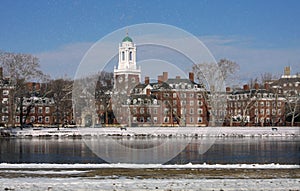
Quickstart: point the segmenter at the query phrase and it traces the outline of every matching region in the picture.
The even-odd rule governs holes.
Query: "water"
[[[300,164],[300,137],[270,137],[268,138],[218,138],[206,153],[199,152],[203,140],[200,138],[188,140],[192,142],[179,154],[167,162],[167,164],[183,164],[191,162],[197,164],[207,163],[210,164],[251,164],[255,163],[264,164],[274,163],[285,164]],[[100,158],[95,154],[91,150],[82,139],[77,139],[63,138],[59,139],[51,138],[27,138],[23,139],[17,138],[0,138],[0,163],[105,163],[106,161]],[[187,138],[147,138],[146,143],[153,146],[166,140],[176,142],[186,141]],[[111,143],[116,140],[102,137],[109,147],[104,151],[109,153],[118,152]],[[139,145],[141,139],[136,139],[120,138],[119,141]],[[93,143],[98,144],[98,139],[89,139],[89,144]],[[163,155],[163,151],[159,151],[158,155]],[[147,149],[147,145],[143,145],[144,149]],[[144,158],[145,162],[148,159]]]

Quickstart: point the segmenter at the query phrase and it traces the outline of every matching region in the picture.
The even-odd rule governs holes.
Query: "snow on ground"
[[[300,127],[133,127],[122,130],[119,128],[113,127],[108,128],[60,128],[59,130],[55,128],[46,128],[24,129],[22,130],[14,129],[8,132],[13,135],[21,137],[32,136],[32,137],[39,136],[54,136],[58,137],[71,136],[148,136],[152,137],[163,136],[189,136],[212,137],[223,137],[232,136],[236,137],[251,136],[300,136]]]
[[[19,191],[23,190],[40,191],[58,191],[69,190],[76,191],[99,190],[172,190],[227,190],[225,191],[234,190],[263,190],[265,191],[270,190],[274,191],[289,190],[293,190],[295,191],[300,189],[300,179],[171,179],[173,178],[165,179],[140,179],[136,178],[132,179],[125,178],[121,179],[111,178],[102,179],[96,178],[9,178],[0,179],[0,190],[10,190]]]
[[[150,169],[154,168],[169,169],[291,169],[300,168],[300,165],[295,165],[273,164],[275,163],[269,164],[210,164],[191,164],[191,163],[180,165],[173,165],[151,164],[122,164],[124,163],[116,164],[64,164],[34,163],[22,163],[18,164],[6,163],[0,163],[0,169],[90,169],[113,168],[119,168],[142,169]]]

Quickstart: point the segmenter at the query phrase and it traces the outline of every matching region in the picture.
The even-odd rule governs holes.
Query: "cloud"
[[[210,50],[217,60],[224,58],[237,62],[240,66],[240,72],[239,77],[244,81],[253,77],[259,77],[263,73],[267,72],[272,73],[275,75],[282,75],[285,66],[291,66],[293,74],[294,73],[300,72],[300,48],[296,49],[292,49],[284,48],[280,49],[270,48],[259,48],[255,47],[254,43],[254,39],[245,38],[237,37],[228,37],[228,38],[220,36],[206,36],[200,38]]]
[[[85,54],[91,46],[93,43],[88,42],[84,42],[82,43],[78,43],[70,44],[60,47],[57,49],[52,51],[39,53],[35,55],[39,58],[41,67],[44,72],[51,75],[51,77],[57,78],[67,76],[72,78],[75,74],[77,68]]]
[[[292,73],[300,72],[300,49],[292,49],[284,48],[280,49],[270,48],[258,48],[254,46],[254,39],[233,36],[229,37],[219,36],[203,36],[199,38],[208,48],[216,59],[217,60],[224,58],[237,62],[240,66],[240,72],[237,78],[244,82],[251,78],[258,77],[263,73],[268,72],[272,73],[276,75],[282,75],[284,66],[291,66],[292,70]],[[66,75],[69,77],[73,78],[81,61],[89,49],[94,43],[92,42],[84,42],[71,44],[60,47],[56,50],[35,54],[40,60],[42,70],[54,77],[62,77]],[[92,51],[89,54],[94,63],[90,66],[93,66],[92,71],[97,66],[102,58],[99,59],[99,52]],[[118,44],[116,40],[116,44],[109,43],[107,47],[112,52],[117,53]],[[113,53],[106,52],[101,55],[110,55]],[[138,42],[138,37],[134,38],[135,42]]]

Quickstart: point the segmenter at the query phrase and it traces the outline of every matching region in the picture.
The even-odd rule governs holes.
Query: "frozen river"
[[[255,163],[264,164],[276,163],[283,164],[300,164],[300,137],[267,137],[261,138],[257,137],[251,138],[250,137],[244,138],[221,138],[213,139],[211,143],[209,138],[186,138],[182,137],[160,138],[135,138],[121,137],[117,138],[105,137],[99,138],[78,139],[68,138],[0,138],[0,163],[104,163],[108,162],[113,163],[146,163],[187,164],[185,163],[201,164],[205,163],[210,164],[251,164]],[[165,161],[161,160],[156,160],[156,158],[164,158]],[[154,158],[151,161],[149,155]]]
[[[299,166],[300,152],[300,137],[221,137],[212,139],[208,138],[174,137],[104,137],[72,138],[0,138],[0,190],[137,190],[258,190],[299,190],[300,184],[300,171]],[[156,158],[167,160],[164,164],[149,164]],[[108,165],[107,161],[114,163]],[[142,164],[134,163],[137,161]]]

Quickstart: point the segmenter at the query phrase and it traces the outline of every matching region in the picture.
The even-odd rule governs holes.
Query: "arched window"
[[[132,52],[130,50],[129,55],[129,60],[132,60]]]
[[[122,51],[122,61],[126,60],[125,59],[125,53],[126,52]]]

